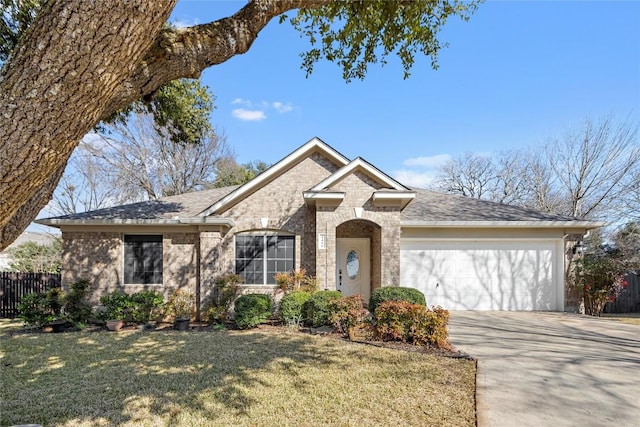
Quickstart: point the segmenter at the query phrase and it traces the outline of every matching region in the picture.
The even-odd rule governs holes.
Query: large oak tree
[[[420,1],[272,0],[251,0],[232,16],[202,25],[178,29],[164,27],[177,0],[88,1],[80,0],[52,0],[45,2],[0,71],[0,250],[12,242],[48,202],[64,170],[65,164],[82,137],[98,123],[139,99],[150,99],[161,86],[177,78],[196,78],[206,68],[248,51],[258,34],[274,17],[299,9],[290,22],[304,35],[309,37],[314,47],[303,56],[303,66],[310,73],[316,60],[325,59],[338,63],[346,80],[364,77],[368,64],[385,61],[390,54],[397,54],[404,65],[406,77],[418,52],[430,56],[435,68],[437,54],[441,46],[436,36],[450,15],[467,19],[478,3],[455,0]]]

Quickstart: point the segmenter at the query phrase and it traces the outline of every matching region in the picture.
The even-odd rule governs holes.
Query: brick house
[[[202,302],[212,289],[214,277],[231,271],[243,276],[245,292],[270,292],[275,288],[275,273],[302,267],[317,278],[320,289],[340,289],[345,295],[360,294],[367,300],[372,290],[381,286],[411,286],[423,291],[429,304],[438,304],[448,309],[505,310],[565,310],[565,266],[572,250],[566,236],[583,234],[603,224],[474,199],[408,188],[361,158],[350,160],[315,137],[245,185],[197,192],[37,221],[61,229],[64,249],[63,284],[83,277],[92,280],[95,297],[118,288],[130,293],[142,289],[157,289],[168,295],[176,288],[190,288]]]

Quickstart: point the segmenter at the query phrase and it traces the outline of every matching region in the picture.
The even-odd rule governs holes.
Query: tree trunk
[[[19,234],[48,202],[61,174],[56,172],[63,168],[80,139],[105,115],[105,107],[133,72],[172,10],[176,0],[123,2],[117,0],[85,1],[49,1],[3,69],[0,78],[0,140],[2,144],[0,151],[1,178],[0,183],[0,222],[1,236],[0,249],[4,247]]]
[[[330,0],[253,0],[234,15],[209,24],[178,30],[161,30],[177,0],[134,0],[127,2],[116,0],[87,1],[83,0],[54,0],[47,3],[0,72],[0,250],[9,245],[49,201],[68,159],[82,137],[100,121],[136,100],[153,94],[163,84],[180,77],[197,77],[204,68],[224,61],[248,50],[262,28],[274,17],[288,10],[303,7],[319,7]]]

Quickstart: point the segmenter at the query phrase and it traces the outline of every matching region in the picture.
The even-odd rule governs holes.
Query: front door
[[[337,248],[336,261],[337,259],[336,278],[337,290],[341,291],[345,296],[361,295],[367,304],[370,296],[370,239],[366,238],[341,238],[337,240]]]

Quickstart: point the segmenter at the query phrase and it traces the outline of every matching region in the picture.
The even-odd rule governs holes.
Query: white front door
[[[337,251],[336,258],[337,262],[336,271],[336,278],[337,290],[341,291],[345,296],[361,295],[367,304],[370,296],[370,240],[367,238],[341,238],[337,240]]]

